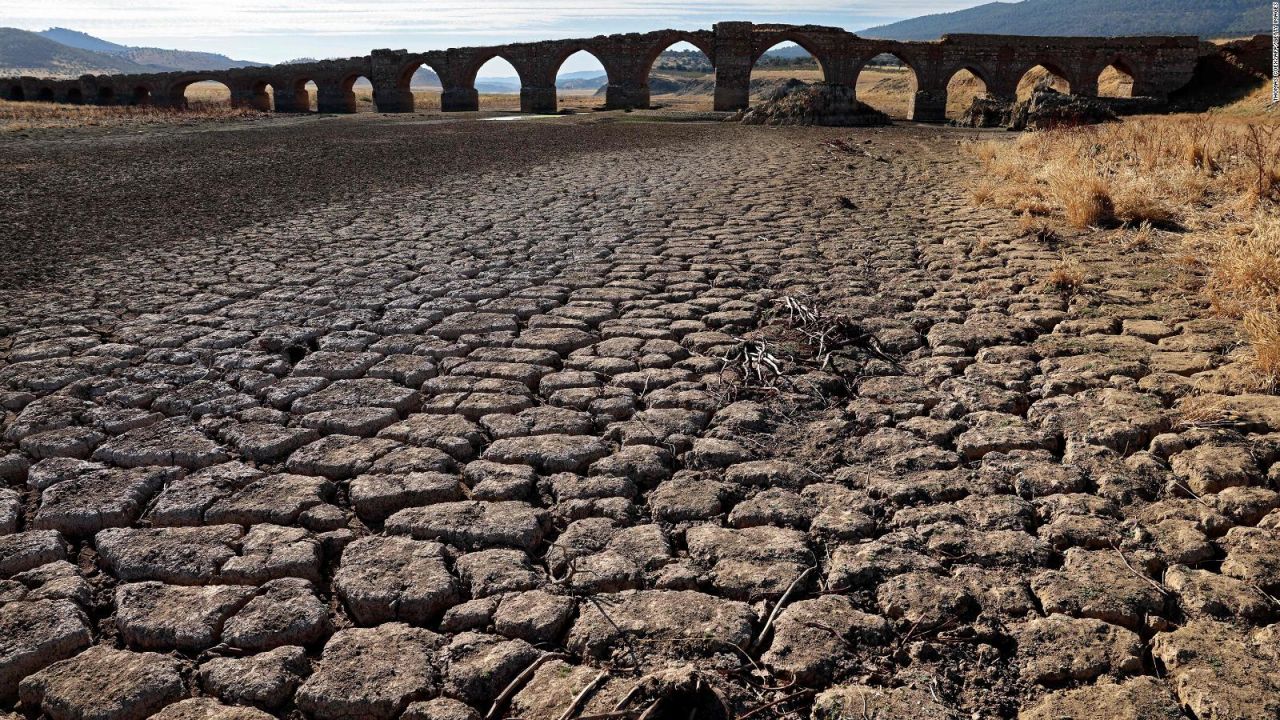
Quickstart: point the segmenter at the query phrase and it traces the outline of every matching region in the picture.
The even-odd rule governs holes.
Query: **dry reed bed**
[[[66,104],[43,102],[22,102],[0,101],[0,133],[20,132],[33,129],[95,127],[109,127],[125,125],[174,124],[214,121],[249,120],[260,118],[266,114],[250,108],[236,107],[227,102],[192,101],[187,109],[179,109],[146,105],[134,106],[113,105],[109,106]]]
[[[1122,123],[1026,133],[1013,142],[988,141],[975,143],[972,149],[984,167],[985,180],[974,191],[975,202],[1007,208],[1020,215],[1027,231],[1052,232],[1052,224],[1058,221],[1077,228],[1127,228],[1131,246],[1149,246],[1155,234],[1165,230],[1182,233],[1184,261],[1203,270],[1203,291],[1216,312],[1239,319],[1259,370],[1273,381],[1280,380],[1280,119],[1190,115],[1134,118]]]
[[[182,109],[144,105],[135,106],[121,105],[67,104],[36,101],[17,102],[0,100],[0,134],[19,132],[35,129],[59,129],[89,127],[114,127],[130,125],[182,125],[206,122],[257,120],[273,115],[252,108],[232,105],[226,88],[194,86],[187,92],[188,108]],[[481,94],[479,98],[481,111],[519,111],[519,95],[503,94]],[[416,111],[431,113],[440,111],[440,91],[414,90]],[[357,88],[355,93],[358,112],[376,112],[370,90]],[[568,106],[590,105],[595,98],[567,94],[560,99]],[[312,110],[316,110],[315,97],[312,93]]]

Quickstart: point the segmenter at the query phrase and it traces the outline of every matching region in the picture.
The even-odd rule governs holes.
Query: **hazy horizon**
[[[304,57],[347,57],[367,54],[372,48],[404,48],[416,51],[671,28],[708,29],[716,22],[734,20],[832,25],[855,30],[927,14],[952,11],[984,3],[974,0],[877,0],[850,2],[783,0],[675,1],[602,0],[587,11],[568,6],[561,0],[445,0],[430,4],[400,0],[338,2],[334,0],[242,0],[178,2],[174,0],[72,0],[42,5],[20,0],[0,0],[2,23],[34,32],[61,26],[120,44],[221,53],[239,60],[273,63]],[[566,61],[563,72],[592,70],[601,67],[591,55],[580,54]],[[487,77],[509,74],[500,66],[481,73]]]

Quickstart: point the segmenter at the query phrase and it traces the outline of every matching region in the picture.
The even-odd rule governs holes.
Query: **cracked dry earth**
[[[483,717],[928,719],[959,718],[1275,718],[1280,711],[1276,592],[1280,590],[1280,402],[1269,396],[1233,395],[1234,423],[1181,425],[1172,401],[1190,392],[1233,393],[1232,326],[1209,317],[1155,255],[1078,247],[1094,280],[1071,299],[1042,289],[1060,251],[1019,236],[1008,217],[968,205],[973,170],[950,130],[918,128],[854,131],[706,126],[674,151],[617,148],[502,170],[458,174],[359,203],[323,202],[294,215],[141,254],[71,258],[60,277],[4,295],[0,517],[0,715],[101,720],[263,718],[454,720]],[[864,334],[826,365],[806,355],[786,299],[856,322]],[[782,377],[745,376],[744,339],[778,356]],[[868,154],[827,150],[831,138],[864,144]]]

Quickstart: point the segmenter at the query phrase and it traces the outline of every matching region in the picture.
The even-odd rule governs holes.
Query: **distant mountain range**
[[[84,74],[142,73],[180,70],[203,71],[262,65],[254,62],[233,59],[221,54],[119,45],[74,30],[55,28],[36,33],[13,28],[0,28],[0,74],[22,74],[65,77],[74,77]]]
[[[921,17],[858,31],[860,36],[900,40],[934,40],[948,33],[977,33],[1056,36],[1194,35],[1204,38],[1238,37],[1270,32],[1271,5],[1270,0],[1024,0],[1020,2],[994,2],[963,10]]]

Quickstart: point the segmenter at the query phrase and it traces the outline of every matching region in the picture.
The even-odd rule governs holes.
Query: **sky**
[[[0,0],[0,25],[36,31],[60,25],[121,44],[216,52],[238,59],[274,63],[305,57],[323,58],[365,55],[373,48],[403,48],[415,51],[662,29],[709,29],[714,22],[728,20],[825,24],[856,30],[920,15],[954,10],[979,4],[984,0],[724,0],[495,0],[44,0]],[[567,62],[563,72],[597,69],[598,61],[581,53]]]

